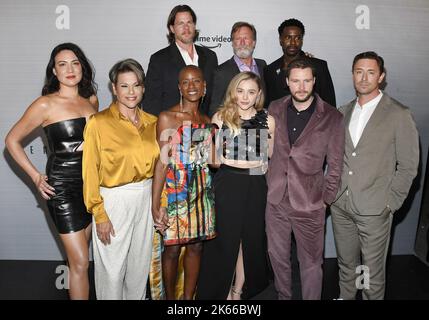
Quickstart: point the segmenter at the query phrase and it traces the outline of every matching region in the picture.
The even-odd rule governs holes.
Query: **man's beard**
[[[235,47],[233,48],[234,54],[240,58],[241,59],[246,59],[252,56],[253,52],[254,52],[254,48],[247,46],[238,48]]]
[[[300,98],[296,95],[291,93],[292,96],[294,100],[300,103],[303,103],[308,101],[313,95],[313,90],[307,94],[304,98]]]
[[[195,33],[190,33],[192,34],[180,34],[180,36],[177,36],[177,39],[183,43],[186,44],[190,44],[194,43]]]

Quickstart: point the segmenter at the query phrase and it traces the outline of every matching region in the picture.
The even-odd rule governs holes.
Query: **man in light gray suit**
[[[355,299],[358,288],[363,290],[363,299],[383,299],[385,291],[385,267],[393,215],[402,205],[407,196],[413,180],[417,173],[419,158],[419,145],[417,129],[409,109],[378,89],[385,76],[383,59],[374,52],[359,53],[354,59],[352,69],[354,85],[358,98],[339,109],[344,115],[346,129],[344,163],[341,185],[335,201],[331,207],[333,228],[339,267],[340,299]],[[358,275],[362,272],[363,276]]]

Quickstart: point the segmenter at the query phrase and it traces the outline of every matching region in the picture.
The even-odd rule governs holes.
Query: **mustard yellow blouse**
[[[92,116],[87,123],[84,132],[83,161],[82,165],[84,201],[88,211],[94,215],[96,223],[108,222],[108,217],[105,211],[103,200],[99,190],[100,186],[110,188],[141,181],[153,177],[155,165],[160,151],[156,139],[156,125],[157,117],[138,109],[141,126],[137,128],[125,117],[120,112],[116,103],[112,103],[108,108]]]

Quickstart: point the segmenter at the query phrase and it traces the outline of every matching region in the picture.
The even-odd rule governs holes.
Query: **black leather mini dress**
[[[55,188],[55,196],[53,196],[47,201],[50,214],[54,222],[59,233],[63,234],[75,232],[85,228],[92,222],[92,215],[87,212],[83,199],[82,162],[82,151],[77,151],[83,142],[83,131],[87,120],[83,117],[79,118],[61,121],[45,126],[44,130],[49,144],[50,154],[47,164],[46,171],[48,178],[48,183]]]

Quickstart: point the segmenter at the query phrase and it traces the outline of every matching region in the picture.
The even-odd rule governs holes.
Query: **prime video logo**
[[[215,35],[213,36],[199,36],[197,39],[198,44],[204,47],[211,49],[219,48],[225,43],[230,43],[231,41],[231,36]]]

